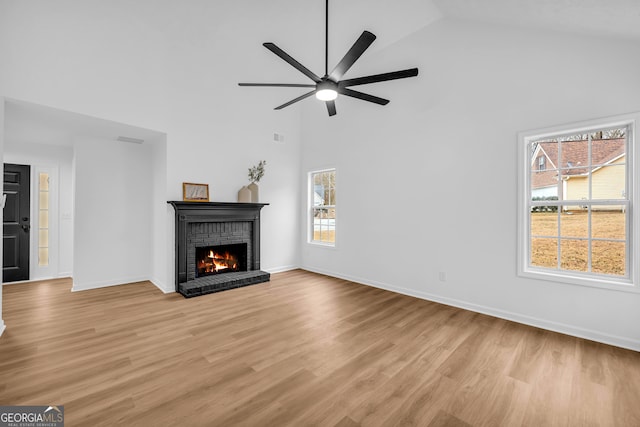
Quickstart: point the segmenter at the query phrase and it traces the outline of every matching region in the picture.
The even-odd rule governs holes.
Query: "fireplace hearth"
[[[186,297],[191,297],[269,281],[270,274],[260,270],[260,210],[267,204],[257,203],[186,202],[169,201],[175,210],[176,291]]]

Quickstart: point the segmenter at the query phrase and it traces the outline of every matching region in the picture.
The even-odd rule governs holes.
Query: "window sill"
[[[600,289],[625,292],[630,293],[640,293],[640,289],[630,280],[622,277],[617,279],[606,276],[599,277],[594,275],[582,275],[575,273],[568,272],[559,273],[531,268],[526,270],[518,272],[518,276],[524,278],[562,283],[565,284],[590,287]]]
[[[329,249],[336,249],[336,244],[334,243],[327,243],[312,241],[307,241],[307,244],[314,247],[317,247]]]

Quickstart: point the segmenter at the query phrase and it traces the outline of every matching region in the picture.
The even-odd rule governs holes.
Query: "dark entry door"
[[[30,220],[30,165],[4,164],[4,193],[7,197],[3,213],[3,283],[29,279],[29,254]]]

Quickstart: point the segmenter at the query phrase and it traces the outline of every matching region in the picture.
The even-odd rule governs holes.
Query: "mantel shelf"
[[[168,203],[175,207],[173,208],[180,209],[186,208],[191,209],[206,209],[227,208],[231,207],[236,208],[254,208],[258,207],[261,208],[265,206],[269,205],[269,203],[249,203],[227,202],[197,202],[175,201],[168,201]]]

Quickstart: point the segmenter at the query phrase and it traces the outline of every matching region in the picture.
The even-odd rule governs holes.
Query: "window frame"
[[[518,133],[518,198],[518,213],[517,273],[519,277],[559,282],[563,283],[629,292],[640,293],[639,280],[640,271],[638,258],[640,254],[640,210],[635,206],[640,204],[640,184],[638,184],[640,163],[639,156],[640,151],[636,146],[636,135],[639,131],[640,112],[622,115],[521,132]],[[626,161],[626,191],[628,195],[627,225],[625,238],[627,275],[620,277],[589,272],[547,269],[530,265],[531,229],[530,218],[531,176],[534,171],[531,162],[529,145],[532,141],[547,137],[576,133],[590,133],[598,130],[616,127],[628,127]]]
[[[314,212],[318,209],[314,204],[314,178],[317,174],[329,172],[333,172],[335,176],[335,181],[337,182],[338,173],[336,167],[329,167],[323,169],[313,170],[308,172],[308,188],[307,211],[307,243],[316,246],[328,248],[336,248],[338,239],[337,234],[338,227],[337,210],[337,204],[335,199],[333,205],[322,205],[326,208],[332,208],[336,214],[336,218],[334,220],[334,242],[326,242],[314,240]]]

